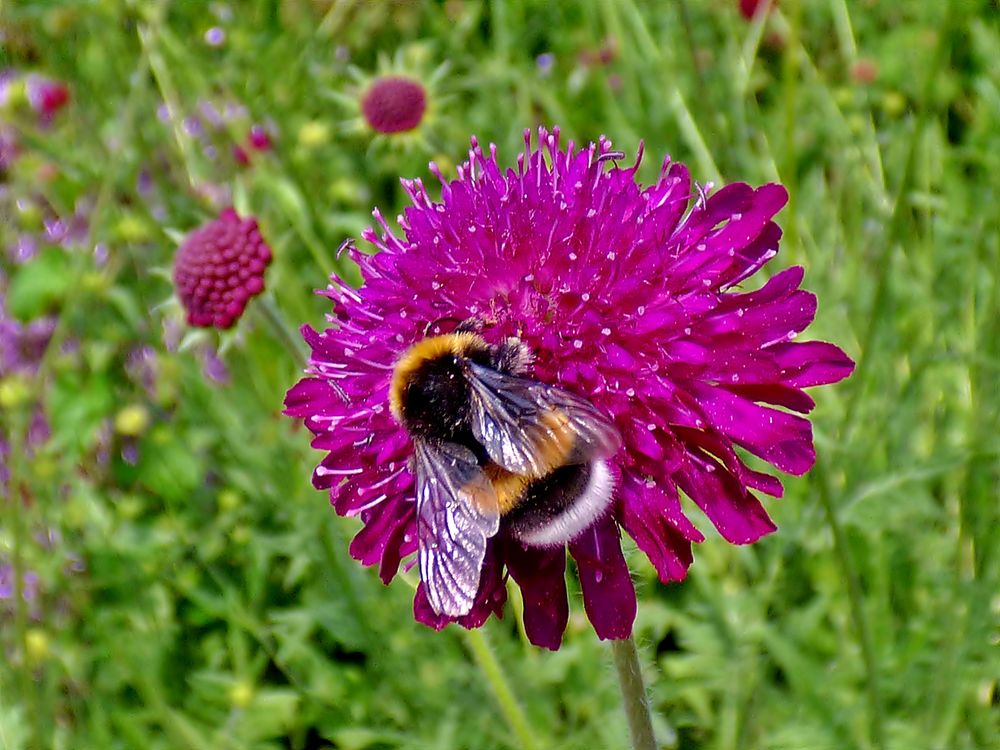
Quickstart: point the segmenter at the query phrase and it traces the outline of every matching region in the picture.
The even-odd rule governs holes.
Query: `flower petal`
[[[637,603],[633,584],[621,548],[618,527],[612,517],[606,516],[569,545],[569,549],[577,564],[586,612],[600,639],[624,639],[630,637],[637,607]]]
[[[736,544],[746,544],[752,542],[777,529],[755,496],[744,488],[730,472],[709,455],[699,452],[692,452],[690,462],[675,474],[679,486],[704,512],[727,541]]]
[[[660,485],[648,483],[635,477],[626,476],[620,492],[619,519],[623,527],[647,556],[658,572],[661,581],[665,583],[682,580],[693,561],[691,541],[702,542],[704,537],[683,514],[676,488],[672,483]]]
[[[815,463],[815,451],[813,446],[811,424],[804,418],[753,403],[725,389],[696,383],[691,385],[691,390],[710,423],[723,434],[755,455],[790,473],[798,475],[805,473]]]
[[[491,614],[502,618],[507,595],[502,573],[503,567],[498,558],[497,545],[491,543],[487,548],[477,596],[469,613],[457,618],[438,614],[431,608],[423,582],[419,584],[415,593],[413,607],[414,616],[417,621],[439,631],[452,622],[456,622],[467,629],[482,627]]]
[[[508,540],[505,549],[505,557],[508,570],[515,582],[520,586],[524,602],[523,620],[526,634],[533,645],[553,650],[559,649],[568,620],[569,613],[565,575],[565,547],[553,549],[529,548],[523,546],[515,540]]]
[[[855,364],[848,355],[835,345],[825,342],[811,341],[798,343],[784,343],[769,347],[777,363],[783,370],[783,382],[788,385],[800,388],[837,382],[847,377],[854,371]]]

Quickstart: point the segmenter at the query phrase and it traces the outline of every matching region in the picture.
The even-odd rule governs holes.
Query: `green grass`
[[[628,154],[645,140],[644,180],[653,180],[663,153],[687,162],[702,181],[782,181],[790,190],[782,249],[771,270],[802,263],[821,308],[809,336],[836,342],[859,361],[852,379],[814,393],[818,467],[767,506],[781,530],[750,548],[734,548],[710,533],[685,583],[664,588],[640,554],[629,551],[640,600],[636,631],[661,743],[676,748],[988,750],[1000,744],[1000,283],[1000,11],[995,2],[782,0],[767,22],[746,23],[728,0],[373,2],[354,0],[250,0],[238,3],[11,0],[0,2],[0,64],[68,81],[73,103],[43,129],[16,103],[0,112],[17,130],[25,150],[0,185],[0,248],[38,227],[41,215],[87,206],[90,233],[78,249],[51,248],[23,267],[1,260],[24,316],[55,311],[60,327],[27,400],[0,413],[4,430],[20,445],[34,401],[44,406],[54,434],[30,455],[16,448],[10,462],[25,503],[5,498],[0,519],[0,556],[40,575],[39,612],[0,602],[0,748],[521,748],[477,661],[482,654],[453,627],[439,634],[412,622],[410,588],[401,580],[387,588],[346,554],[357,523],[338,518],[308,482],[316,457],[304,431],[280,416],[281,398],[301,369],[258,302],[222,345],[232,381],[216,386],[202,374],[203,337],[172,353],[164,346],[164,322],[178,317],[167,275],[178,238],[217,211],[204,185],[226,186],[239,207],[256,213],[275,253],[266,296],[287,325],[321,324],[328,305],[311,293],[337,265],[335,248],[369,223],[373,205],[393,217],[404,203],[397,176],[427,176],[426,162],[460,163],[472,132],[513,164],[524,127],[554,123],[578,143],[607,133]],[[485,630],[539,748],[626,748],[626,727],[608,649],[592,634],[577,593],[565,646],[553,655],[526,645],[512,612]],[[425,80],[435,74],[428,120],[415,137],[373,140],[357,127],[358,74],[378,71],[380,59]],[[204,101],[243,105],[246,114],[209,133],[216,160],[182,126]],[[254,121],[274,127],[275,149],[240,169],[229,152]],[[156,350],[157,376],[149,392],[124,369],[130,352],[143,345]],[[135,438],[114,431],[115,417],[128,405],[145,408],[150,424]],[[850,71],[862,57],[878,66],[874,83],[856,82]],[[585,64],[580,54],[608,44],[616,53],[607,65]],[[227,29],[226,45],[212,49],[202,37],[213,24]],[[550,51],[557,62],[542,77],[534,58]],[[164,100],[177,116],[171,123],[156,116]],[[224,6],[234,19],[220,23],[209,10]],[[94,244],[107,248],[107,264],[94,263]],[[150,192],[136,188],[143,171],[153,179]]]

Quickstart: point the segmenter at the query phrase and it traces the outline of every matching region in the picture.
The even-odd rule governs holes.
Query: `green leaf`
[[[68,256],[61,250],[54,247],[45,250],[34,259],[20,268],[11,279],[7,295],[7,304],[12,315],[24,322],[56,309],[74,282],[73,274]]]

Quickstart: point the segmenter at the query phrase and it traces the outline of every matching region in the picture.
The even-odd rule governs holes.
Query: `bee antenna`
[[[610,160],[613,161],[617,161],[625,158],[626,154],[622,151],[608,151],[598,156],[596,160],[599,163]]]

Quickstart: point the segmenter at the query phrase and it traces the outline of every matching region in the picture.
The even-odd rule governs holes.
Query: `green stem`
[[[272,296],[264,294],[253,303],[258,315],[263,318],[276,337],[296,362],[304,365],[309,359],[309,350],[303,339],[295,333],[288,323]]]
[[[649,703],[642,677],[640,664],[634,640],[630,636],[627,640],[611,640],[611,647],[622,693],[625,713],[628,721],[633,750],[658,750],[652,727]]]
[[[182,111],[178,91],[174,84],[170,69],[156,45],[156,30],[144,24],[136,29],[145,60],[152,74],[153,79],[167,108],[168,119],[173,137],[181,158],[190,187],[195,188],[199,183],[191,138],[184,132]]]
[[[860,645],[867,678],[866,685],[868,695],[870,732],[873,746],[879,748],[886,748],[880,682],[872,635],[864,612],[863,597],[859,577],[849,550],[845,533],[833,505],[828,477],[822,464],[817,464],[814,468],[818,481],[819,497],[833,536],[835,553],[839,561],[847,589],[850,610]]]
[[[26,443],[27,420],[23,418],[25,406],[21,404],[13,407],[9,413],[8,432],[10,452],[7,465],[9,475],[5,503],[12,539],[12,566],[15,640],[21,657],[20,667],[18,671],[20,698],[32,718],[32,729],[35,741],[41,745],[44,741],[44,725],[41,708],[38,704],[38,695],[33,681],[27,641],[28,604],[25,594],[25,566],[24,553],[26,540],[24,515],[27,510],[22,500],[20,470]]]
[[[794,0],[786,5],[789,16],[788,37],[782,63],[782,98],[784,102],[784,120],[783,157],[780,167],[782,180],[788,191],[788,202],[784,215],[784,245],[791,256],[792,263],[800,254],[797,220],[797,204],[798,190],[796,142],[798,103],[798,85],[800,72],[798,54],[801,20],[801,5],[798,0]]]
[[[696,42],[694,36],[694,32],[687,0],[679,0],[678,4],[678,8],[682,26],[687,44],[689,54],[691,58],[692,67],[697,77],[698,81],[699,90],[703,92],[709,92],[709,85],[706,79],[704,68],[699,59]]]
[[[492,689],[500,707],[501,711],[517,738],[517,746],[525,750],[533,750],[538,746],[527,719],[504,674],[502,668],[493,651],[485,632],[480,628],[471,630],[462,630],[468,648],[473,655]]]

